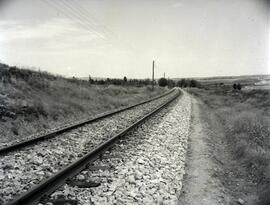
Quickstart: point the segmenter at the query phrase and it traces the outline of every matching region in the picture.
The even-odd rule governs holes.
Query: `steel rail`
[[[67,179],[73,177],[87,167],[91,162],[95,161],[98,157],[112,146],[113,146],[115,142],[126,134],[133,129],[137,127],[144,122],[149,118],[167,106],[176,99],[180,95],[180,91],[178,89],[177,92],[174,96],[170,98],[164,103],[143,117],[138,120],[127,128],[115,135],[111,138],[105,142],[101,144],[85,155],[69,165],[53,175],[47,179],[44,180],[38,184],[28,191],[24,193],[17,198],[6,204],[9,205],[25,205],[23,204],[31,205],[36,205],[43,196],[47,196],[54,191],[59,187],[64,184]]]
[[[28,146],[37,143],[37,142],[46,140],[50,138],[56,137],[58,135],[71,130],[82,126],[88,124],[92,123],[105,118],[125,111],[133,108],[139,106],[166,96],[172,93],[175,89],[171,89],[170,91],[166,92],[166,93],[150,99],[133,105],[126,107],[114,110],[110,112],[99,115],[93,118],[76,123],[66,127],[55,130],[37,137],[29,139],[24,140],[20,142],[7,146],[0,148],[0,155],[3,155],[20,148]]]

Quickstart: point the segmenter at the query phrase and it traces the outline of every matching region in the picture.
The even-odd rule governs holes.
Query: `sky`
[[[113,0],[0,0],[0,62],[18,66],[44,70],[66,76],[86,77],[90,75],[94,77],[100,77],[121,78],[125,75],[129,78],[151,78],[152,66],[152,61],[155,60],[155,77],[158,78],[164,75],[171,78],[221,76],[261,74],[270,74],[270,1],[264,0]]]

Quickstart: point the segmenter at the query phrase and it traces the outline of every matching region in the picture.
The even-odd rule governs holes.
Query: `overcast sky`
[[[32,66],[54,73],[70,76],[92,76],[107,77],[150,78],[152,59],[156,60],[156,77],[161,77],[164,71],[168,77],[191,77],[260,74],[270,74],[270,14],[269,1],[265,0],[56,0],[0,0],[0,61],[11,65]]]

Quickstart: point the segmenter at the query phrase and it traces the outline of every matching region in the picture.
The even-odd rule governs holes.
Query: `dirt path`
[[[218,125],[215,126],[215,131],[210,127],[216,122],[214,117],[204,105],[193,97],[192,102],[192,119],[190,135],[186,161],[186,174],[184,178],[182,192],[179,200],[179,204],[184,205],[201,205],[224,204],[239,204],[230,197],[215,174],[222,166],[222,162],[215,160],[215,157],[219,144],[217,140],[212,140],[218,138],[217,134],[222,134],[222,131],[218,132]],[[223,150],[221,149],[219,154],[224,154]]]

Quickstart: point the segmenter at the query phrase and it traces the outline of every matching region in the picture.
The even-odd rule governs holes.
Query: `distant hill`
[[[230,85],[234,83],[240,83],[244,85],[253,85],[265,79],[270,79],[270,75],[245,75],[241,76],[224,76],[210,77],[192,78],[193,79],[197,80],[199,83],[204,84],[219,84],[221,83],[226,85],[226,84]],[[175,78],[175,80],[180,80],[180,78]]]

